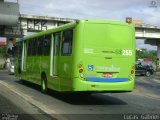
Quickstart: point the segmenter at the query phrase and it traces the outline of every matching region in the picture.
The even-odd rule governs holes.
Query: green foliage
[[[157,56],[157,51],[151,50],[141,50],[143,51],[136,50],[136,60],[146,58],[150,58],[155,62],[156,62]]]
[[[7,52],[6,54],[7,47],[5,46],[0,46],[0,58],[6,58],[7,56]]]

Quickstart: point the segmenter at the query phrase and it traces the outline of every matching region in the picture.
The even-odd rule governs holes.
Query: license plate
[[[112,74],[110,73],[105,73],[104,72],[103,77],[110,78],[112,77]]]

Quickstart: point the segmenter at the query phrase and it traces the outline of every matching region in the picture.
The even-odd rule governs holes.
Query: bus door
[[[22,62],[18,64],[21,64],[22,71],[25,72],[26,72],[26,63],[27,53],[26,46],[27,48],[26,44],[26,41],[23,42],[22,56],[22,57],[21,61],[18,62]]]
[[[60,50],[60,46],[61,32],[58,32],[54,34],[54,38],[53,45],[54,43],[53,47],[54,45],[53,50],[53,76],[58,76],[59,71],[58,73],[59,69],[59,60]]]

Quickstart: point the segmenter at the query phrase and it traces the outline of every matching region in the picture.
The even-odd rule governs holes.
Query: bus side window
[[[63,56],[67,55],[71,55],[72,51],[72,46],[73,34],[73,30],[65,30],[67,31],[63,31],[62,44],[62,50],[61,51]]]
[[[37,54],[38,56],[42,56],[43,50],[43,40],[44,38],[43,37],[39,37],[39,39],[38,37],[36,42],[37,46]]]
[[[31,40],[32,44],[32,56],[36,56],[37,54],[37,38]]]
[[[46,35],[45,37],[44,35],[43,46],[43,55],[46,56],[50,55],[50,47],[51,39],[51,35]]]
[[[28,48],[27,55],[30,56],[32,55],[32,40],[29,40],[28,43]]]
[[[55,33],[54,38],[55,42],[53,43],[55,44],[54,49],[54,56],[59,56],[60,45],[61,33],[62,32],[57,32],[59,33]]]

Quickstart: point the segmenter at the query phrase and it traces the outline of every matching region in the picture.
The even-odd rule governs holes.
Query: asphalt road
[[[130,119],[135,117],[140,119],[142,115],[146,114],[149,115],[159,115],[160,120],[160,95],[159,97],[160,89],[160,80],[153,76],[149,77],[136,77],[136,87],[134,91],[130,93],[109,93],[97,94],[99,93],[89,95],[67,94],[61,94],[50,90],[47,95],[40,93],[40,87],[36,85],[31,84],[27,82],[23,83],[16,78],[12,75],[8,75],[7,71],[0,71],[0,109],[1,119],[6,117],[8,115],[13,115],[15,118],[17,114],[19,118],[26,119],[39,119],[46,120],[51,119],[56,120],[54,119],[77,120],[92,120],[115,119]]]

